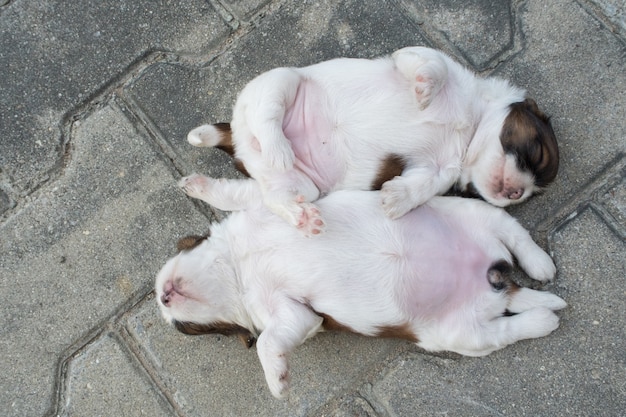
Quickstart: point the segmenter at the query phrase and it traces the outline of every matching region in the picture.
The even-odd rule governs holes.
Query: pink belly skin
[[[341,180],[344,173],[344,167],[337,155],[341,155],[338,145],[333,139],[333,128],[331,119],[329,115],[329,106],[324,93],[313,81],[302,81],[297,91],[294,103],[286,112],[283,124],[283,131],[289,140],[296,156],[295,166],[311,178],[323,194],[329,191]]]
[[[403,269],[405,282],[397,296],[408,313],[413,317],[420,317],[425,319],[445,316],[450,311],[458,311],[459,307],[468,301],[475,300],[477,295],[491,290],[487,277],[487,272],[493,261],[455,222],[459,220],[442,217],[429,207],[422,206],[398,220],[402,229],[406,250],[399,259],[405,263]]]

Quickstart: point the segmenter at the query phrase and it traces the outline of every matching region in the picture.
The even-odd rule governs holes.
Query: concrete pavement
[[[626,8],[623,0],[397,0],[289,1],[285,0],[91,1],[83,2],[0,0],[0,288],[2,292],[0,337],[0,414],[8,416],[243,416],[624,416],[626,405]],[[558,278],[546,287],[570,303],[560,314],[562,327],[546,338],[521,342],[480,360],[451,354],[426,354],[405,341],[370,339],[347,334],[328,333],[317,336],[300,347],[292,357],[292,390],[288,401],[275,400],[268,391],[254,348],[246,351],[235,338],[217,336],[190,337],[178,333],[161,320],[151,291],[156,272],[174,251],[178,236],[206,231],[209,221],[224,214],[187,198],[174,186],[179,177],[196,171],[216,176],[237,176],[226,157],[212,150],[193,148],[184,141],[187,131],[204,122],[228,121],[237,92],[254,76],[276,66],[300,66],[339,56],[376,57],[408,45],[427,45],[443,49],[481,73],[500,75],[527,89],[551,118],[560,143],[561,167],[556,182],[543,194],[510,210],[556,258]]]

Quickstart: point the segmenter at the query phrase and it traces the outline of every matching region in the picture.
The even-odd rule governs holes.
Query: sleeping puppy
[[[515,255],[519,264],[531,278],[545,282],[554,277],[555,267],[551,259],[531,238],[528,232],[503,210],[479,200],[454,197],[436,197],[397,220],[392,220],[383,213],[378,191],[339,190],[317,201],[328,225],[327,232],[311,240],[268,210],[261,201],[261,188],[249,182],[193,176],[183,180],[188,189],[198,186],[205,199],[222,210],[237,210],[222,222],[211,225],[211,237],[189,238],[181,247],[182,251],[166,263],[156,277],[156,296],[163,316],[185,334],[217,333],[239,334],[249,347],[257,336],[257,350],[271,393],[278,398],[287,394],[289,383],[288,355],[309,337],[323,330],[343,330],[370,336],[405,338],[430,351],[451,351],[470,356],[482,356],[519,340],[546,336],[558,327],[558,317],[552,312],[567,305],[562,299],[550,293],[519,287],[504,276]]]
[[[267,207],[308,234],[321,232],[319,211],[310,203],[320,196],[339,189],[382,190],[380,194],[384,211],[388,217],[395,219],[454,186],[460,190],[473,190],[490,203],[500,207],[521,202],[553,181],[557,173],[559,160],[557,143],[549,120],[531,99],[525,98],[525,92],[498,78],[480,78],[441,52],[423,47],[408,47],[395,52],[391,57],[372,60],[358,59],[337,59],[302,68],[278,68],[265,73],[252,80],[241,92],[235,105],[231,124],[203,125],[191,131],[187,139],[193,145],[218,147],[234,155],[250,176],[260,182]]]

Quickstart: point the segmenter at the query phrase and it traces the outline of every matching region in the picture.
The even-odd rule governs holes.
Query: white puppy
[[[544,282],[554,277],[555,267],[550,257],[534,243],[528,232],[503,210],[478,200],[453,197],[436,197],[399,219],[393,220],[383,214],[379,192],[346,190],[335,192],[317,202],[328,224],[327,232],[314,239],[307,238],[268,210],[262,203],[260,189],[252,180],[248,182],[193,176],[182,180],[185,189],[203,194],[205,200],[223,210],[239,210],[220,223],[212,225],[210,238],[193,238],[181,247],[182,251],[166,263],[156,278],[156,296],[164,317],[185,333],[196,334],[217,332],[244,335],[249,346],[258,335],[257,350],[271,393],[277,397],[285,395],[289,385],[288,355],[306,339],[324,329],[345,330],[371,336],[405,338],[430,351],[446,350],[473,356],[485,355],[519,340],[547,335],[558,327],[558,319],[552,310],[564,308],[566,303],[556,295],[519,287],[502,275],[515,258],[530,277]]]
[[[531,99],[525,99],[525,92],[498,78],[480,78],[441,52],[423,47],[408,47],[382,59],[337,59],[302,68],[278,68],[258,76],[243,89],[235,105],[231,124],[203,125],[189,132],[188,141],[195,146],[216,146],[234,155],[249,175],[260,182],[265,203],[273,211],[308,234],[320,233],[322,227],[318,211],[310,203],[322,195],[338,189],[382,189],[382,203],[385,213],[391,218],[398,218],[438,194],[443,194],[452,187],[475,192],[497,207],[522,202],[554,179],[558,169],[558,146],[549,120]]]

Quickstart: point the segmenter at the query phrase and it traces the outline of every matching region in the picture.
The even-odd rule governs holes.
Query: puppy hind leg
[[[272,179],[263,183],[263,200],[265,204],[271,211],[280,216],[289,223],[297,227],[304,235],[308,237],[322,233],[325,225],[317,206],[311,203],[319,197],[319,190],[310,178],[300,171],[296,170],[290,170],[283,174],[272,177]]]
[[[293,168],[295,156],[290,142],[283,133],[283,122],[287,111],[296,99],[302,79],[298,72],[288,68],[277,68],[263,74],[253,81],[246,89],[246,97],[242,99],[243,104],[241,108],[247,124],[247,128],[252,136],[258,143],[262,160],[267,167],[281,173]]]
[[[507,310],[513,313],[518,313],[539,307],[543,307],[552,310],[559,310],[564,308],[568,305],[563,299],[547,291],[539,291],[526,288],[518,288],[510,292],[510,298]]]
[[[272,394],[277,398],[284,398],[288,392],[290,380],[288,359],[291,352],[308,338],[318,332],[322,323],[323,319],[306,306],[292,299],[279,297],[281,298],[271,300],[273,308],[265,328],[257,340],[257,351],[260,361],[265,373],[266,380]]]
[[[178,184],[188,196],[199,199],[223,211],[234,211],[241,210],[252,207],[262,201],[262,196],[260,187],[257,181],[250,179],[243,180],[233,179],[216,179],[198,174],[194,174],[180,180]]]
[[[454,351],[469,356],[483,356],[521,340],[542,337],[546,336],[558,328],[559,320],[552,310],[542,307],[536,307],[511,316],[502,316],[480,323],[472,328],[472,333],[466,332],[465,336],[461,343],[456,342]]]
[[[445,84],[448,77],[448,67],[440,52],[428,48],[416,47],[408,47],[395,52],[392,56],[397,68],[411,84],[415,92],[419,108],[425,110]]]

